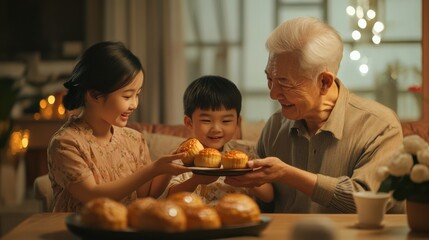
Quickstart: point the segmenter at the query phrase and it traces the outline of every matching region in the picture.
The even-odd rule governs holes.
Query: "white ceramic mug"
[[[357,226],[359,228],[371,229],[376,228],[381,228],[384,215],[386,211],[386,207],[388,202],[390,198],[390,193],[382,193],[367,191],[362,191],[360,192],[354,192],[353,195],[357,210],[358,217],[358,221]]]

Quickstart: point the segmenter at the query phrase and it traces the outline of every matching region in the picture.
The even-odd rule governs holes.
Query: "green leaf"
[[[395,187],[395,192],[394,190],[393,196],[396,200],[400,201],[404,200],[409,196],[417,191],[417,184],[411,181],[409,175],[404,175],[406,176],[401,177],[399,181],[397,183]]]
[[[381,182],[380,188],[379,186],[378,192],[388,192],[392,190],[393,180],[392,176],[387,177],[383,182]]]

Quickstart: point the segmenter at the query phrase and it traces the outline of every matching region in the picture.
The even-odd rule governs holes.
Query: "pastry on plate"
[[[228,169],[240,169],[245,168],[247,167],[247,163],[249,158],[247,154],[241,151],[237,150],[231,150],[224,154],[221,159],[223,168]]]
[[[259,207],[254,199],[253,199],[247,195],[239,193],[231,193],[225,195],[220,199],[216,205],[216,210],[218,213],[224,226],[230,226],[247,224],[260,222],[261,215]]]
[[[138,230],[146,229],[145,228],[142,223],[143,223],[142,219],[146,217],[144,214],[147,208],[151,208],[156,201],[154,198],[148,197],[146,198],[140,198],[131,203],[127,206],[128,214],[128,223],[129,227]]]
[[[185,157],[181,159],[184,165],[187,166],[193,166],[195,157],[200,151],[204,149],[204,147],[198,139],[194,138],[190,138],[188,139],[182,143],[180,145],[176,151],[176,153],[180,153],[185,152],[186,156]]]
[[[194,165],[198,167],[217,168],[221,167],[221,154],[217,149],[211,148],[206,148],[202,150],[196,156],[194,160]]]
[[[222,225],[221,220],[216,210],[212,207],[207,205],[202,205],[204,206],[196,206],[188,207],[184,209],[187,220],[187,230],[212,229],[217,229],[221,227]]]
[[[144,207],[140,210],[139,217],[137,225],[139,230],[156,231],[177,232],[186,230],[186,216],[183,209],[178,205],[171,201],[167,200],[158,200],[150,204],[150,207]]]
[[[168,196],[167,199],[174,202],[184,209],[186,209],[188,207],[200,207],[205,205],[205,204],[199,195],[196,194],[191,192],[176,192],[178,193],[174,193]]]
[[[94,228],[109,230],[123,230],[127,228],[127,208],[123,204],[108,198],[96,198],[86,203],[80,212],[81,220],[82,225],[87,227]]]

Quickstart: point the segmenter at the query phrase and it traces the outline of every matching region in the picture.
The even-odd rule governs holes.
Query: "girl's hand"
[[[191,171],[191,170],[181,164],[175,163],[172,161],[185,157],[186,153],[176,153],[178,154],[166,155],[160,158],[152,163],[155,171],[159,174],[156,175],[162,174],[173,175],[178,175],[185,172]]]

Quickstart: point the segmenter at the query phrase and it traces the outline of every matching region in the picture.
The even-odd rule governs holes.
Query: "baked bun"
[[[184,209],[187,220],[187,230],[210,229],[217,229],[221,227],[222,225],[221,220],[217,212],[214,208],[210,206],[204,205],[205,206],[200,206],[188,207]]]
[[[127,208],[122,204],[111,199],[107,198],[96,198],[86,203],[82,209],[80,213],[81,219],[81,223],[86,227],[102,229],[109,230],[123,230],[127,228]]]
[[[204,146],[200,143],[198,139],[194,138],[190,138],[188,139],[182,143],[180,145],[176,151],[176,153],[181,153],[185,151],[186,155],[182,160],[183,164],[186,166],[193,166],[195,157],[200,151],[204,149]]]
[[[168,200],[172,201],[177,204],[184,209],[188,208],[189,207],[197,207],[204,206],[205,204],[199,195],[196,194],[191,192],[178,192],[172,194],[167,197],[167,201]]]
[[[261,215],[260,210],[256,202],[250,197],[244,194],[238,193],[231,193],[223,196],[218,202],[216,206],[216,210],[218,213],[224,226],[229,226],[246,224],[253,223],[259,223]]]
[[[152,203],[151,202],[149,207],[144,207],[141,209],[140,216],[138,224],[139,230],[161,231],[172,232],[182,231],[186,230],[186,216],[183,209],[172,201],[164,200],[159,200]]]
[[[221,154],[217,149],[211,148],[206,148],[202,150],[201,150],[194,160],[194,165],[198,167],[217,168],[221,167]]]
[[[231,150],[223,155],[222,158],[222,162],[223,168],[227,169],[231,169],[246,168],[247,166],[248,159],[248,155],[245,153],[238,150]]]
[[[140,198],[129,204],[127,208],[128,212],[128,226],[134,229],[139,230],[145,229],[143,225],[142,224],[142,219],[146,217],[144,215],[147,208],[151,208],[156,201],[154,198],[149,197],[145,198]]]

